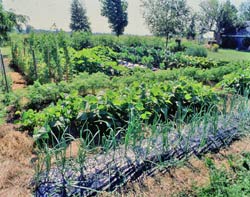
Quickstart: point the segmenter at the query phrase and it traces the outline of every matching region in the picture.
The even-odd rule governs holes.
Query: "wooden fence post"
[[[36,81],[38,79],[37,68],[37,64],[34,50],[31,48],[32,56],[33,60],[34,70]]]
[[[9,93],[9,90],[7,77],[5,68],[4,63],[2,52],[0,50],[0,63],[2,68],[3,74],[4,76],[2,77],[4,77],[6,89],[7,93]]]

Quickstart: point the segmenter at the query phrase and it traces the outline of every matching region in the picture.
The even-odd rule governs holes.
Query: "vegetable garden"
[[[8,105],[12,105],[16,113],[8,119],[21,125],[21,130],[27,130],[34,138],[38,155],[38,161],[36,167],[36,175],[33,181],[36,187],[36,196],[87,195],[92,195],[101,191],[115,190],[118,186],[139,177],[145,171],[170,166],[178,159],[183,159],[191,153],[197,155],[206,153],[205,149],[211,150],[222,147],[232,142],[235,137],[249,128],[248,120],[249,110],[248,101],[250,85],[250,62],[233,63],[213,60],[204,57],[190,56],[185,52],[191,47],[197,47],[187,45],[176,51],[176,47],[167,52],[164,47],[164,41],[158,38],[150,37],[123,36],[116,38],[106,35],[93,35],[78,33],[68,34],[63,32],[42,34],[12,35],[11,45],[12,57],[11,66],[24,75],[29,85],[24,91],[5,94],[8,99]],[[99,183],[91,172],[91,165],[98,165],[94,158],[102,158],[108,156],[107,163],[115,163],[107,168],[111,170],[101,172],[106,166],[96,169],[96,174],[103,178]],[[79,141],[79,149],[77,157],[73,158],[66,157],[66,151],[74,139]],[[125,160],[120,161],[116,155],[122,154],[131,159],[132,165],[140,169],[135,172]],[[154,162],[153,167],[146,162]],[[137,163],[136,157],[143,162]],[[222,122],[229,123],[223,126]],[[133,64],[131,68],[126,65]]]

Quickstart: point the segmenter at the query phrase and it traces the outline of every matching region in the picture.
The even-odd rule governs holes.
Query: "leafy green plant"
[[[225,89],[229,88],[233,89],[235,92],[243,95],[247,94],[246,96],[250,94],[249,92],[250,86],[250,72],[249,68],[245,69],[240,69],[236,72],[234,72],[223,77],[223,80],[217,85],[220,86]]]
[[[186,48],[185,53],[185,54],[189,56],[200,57],[207,57],[207,51],[205,47],[201,46],[193,46]]]
[[[108,75],[119,75],[122,73],[127,71],[128,70],[124,67],[119,66],[117,62],[117,54],[111,49],[107,47],[103,47],[99,46],[91,49],[84,49],[80,51],[75,54],[74,59],[75,70],[79,72],[87,72],[91,74],[92,73],[102,72]]]
[[[21,122],[24,128],[31,130],[34,128],[37,132],[47,127],[54,131],[54,133],[58,133],[57,127],[68,128],[69,131],[77,131],[77,128],[87,128],[95,133],[97,128],[102,132],[107,131],[107,125],[109,125],[113,128],[126,126],[129,118],[130,110],[134,109],[143,120],[151,122],[157,117],[159,117],[164,120],[170,116],[174,116],[179,109],[189,115],[198,111],[202,108],[204,110],[216,102],[218,98],[216,94],[211,88],[203,86],[202,84],[184,78],[174,82],[162,81],[164,82],[150,81],[141,83],[141,84],[135,81],[130,85],[122,84],[119,85],[118,89],[110,90],[106,90],[106,92],[98,95],[88,95],[84,97],[79,96],[79,92],[74,92],[63,98],[39,112],[33,110],[29,110],[23,113]],[[187,108],[190,109],[186,112]]]
[[[210,182],[209,186],[197,189],[197,191],[196,195],[199,196],[217,196],[215,197],[224,196],[247,196],[250,192],[249,188],[250,180],[249,167],[250,163],[249,158],[249,153],[244,153],[243,156],[240,161],[235,161],[230,160],[228,161],[230,165],[231,164],[230,168],[231,167],[230,171],[228,171],[224,169],[217,169],[211,160],[208,166],[210,170]]]

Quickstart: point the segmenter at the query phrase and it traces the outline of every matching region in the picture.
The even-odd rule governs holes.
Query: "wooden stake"
[[[1,60],[0,61],[2,66],[4,78],[5,82],[6,88],[7,93],[9,93],[9,89],[8,84],[6,72],[3,59],[3,56],[0,50],[0,58]]]

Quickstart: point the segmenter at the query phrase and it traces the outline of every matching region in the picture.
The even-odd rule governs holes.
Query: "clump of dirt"
[[[9,74],[11,78],[13,83],[12,85],[12,89],[13,91],[25,88],[26,86],[26,81],[25,81],[23,76],[19,73],[17,72],[11,71],[7,74]]]
[[[31,196],[31,192],[29,188],[30,182],[34,172],[32,165],[30,161],[32,159],[33,141],[26,133],[22,133],[18,132],[16,126],[9,124],[5,124],[7,125],[0,126],[0,182],[0,196],[10,197],[15,196]]]
[[[193,186],[200,187],[205,186],[209,184],[209,170],[205,163],[203,159],[192,157],[183,165],[179,167],[170,169],[165,173],[160,173],[153,177],[149,177],[139,181],[130,183],[118,193],[123,196],[174,196],[179,193],[183,191],[186,193],[192,193]],[[230,170],[228,159],[230,155],[239,156],[246,151],[250,151],[250,138],[245,138],[241,140],[234,143],[226,149],[222,149],[219,153],[215,154],[208,154],[204,156],[204,159],[208,157],[213,160],[217,168],[223,167],[228,170]],[[101,196],[111,196],[108,194],[104,194]],[[117,194],[112,195],[116,196]]]
[[[5,66],[6,66],[8,71],[7,73],[10,77],[12,81],[12,89],[13,91],[25,88],[27,85],[27,83],[24,78],[20,71],[16,70],[12,67],[11,69],[10,66],[11,68],[10,64],[10,60],[7,58],[5,58],[4,61]]]

